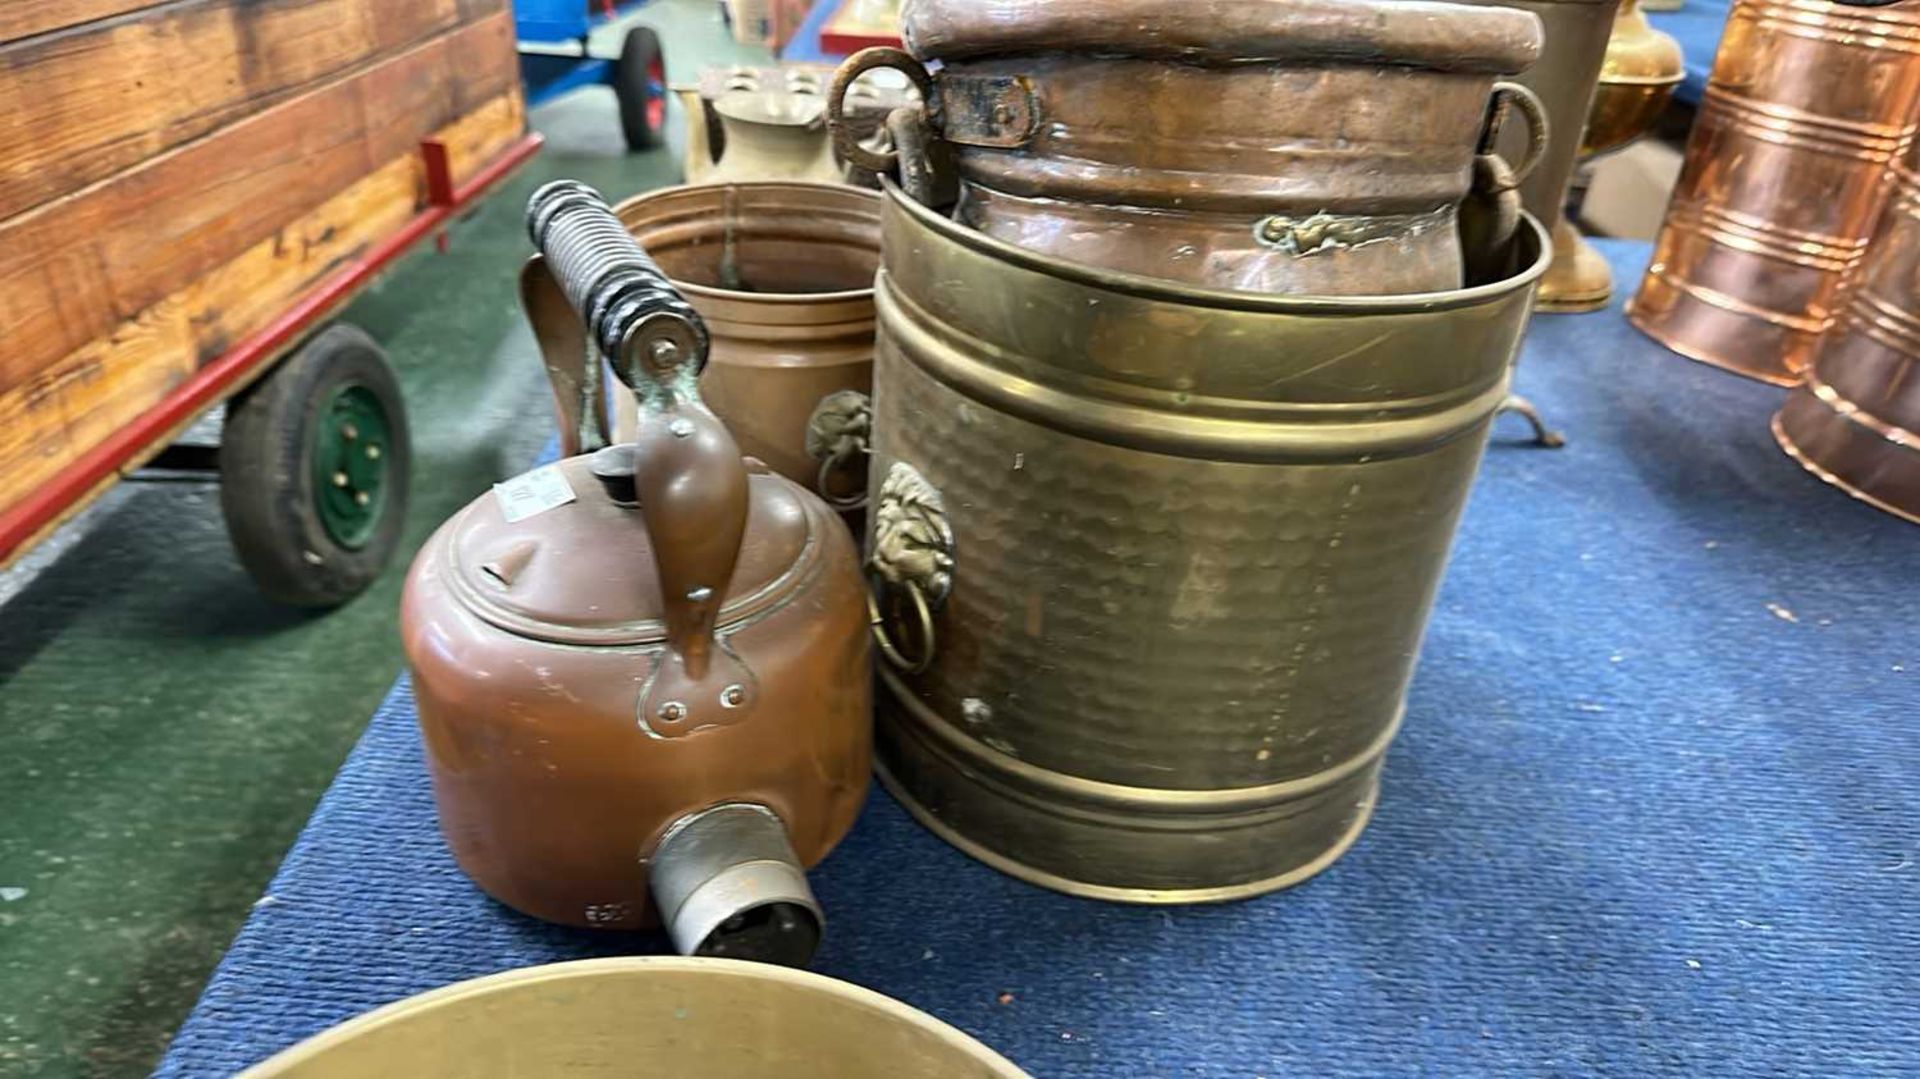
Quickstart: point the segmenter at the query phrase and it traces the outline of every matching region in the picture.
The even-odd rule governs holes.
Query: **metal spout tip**
[[[681,954],[743,959],[797,967],[807,965],[822,938],[823,916],[780,819],[763,806],[729,803],[689,815],[674,824],[661,841],[650,863],[651,890],[668,932]]]

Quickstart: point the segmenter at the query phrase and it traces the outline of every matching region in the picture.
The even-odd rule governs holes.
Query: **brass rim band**
[[[1094,780],[1053,771],[995,750],[960,733],[894,673],[883,670],[879,674],[899,712],[929,746],[960,764],[978,782],[988,783],[1015,800],[1059,814],[1076,805],[1090,812],[1124,815],[1132,827],[1149,827],[1148,819],[1203,815],[1216,822],[1223,816],[1266,814],[1334,788],[1381,760],[1404,720],[1404,704],[1373,740],[1359,752],[1319,772],[1301,778],[1248,787],[1205,789],[1148,788]]]
[[[980,343],[971,351],[952,347],[930,328],[936,319],[903,294],[883,269],[875,299],[886,332],[881,347],[912,359],[906,362],[982,404],[1054,430],[1120,446],[1177,456],[1247,463],[1340,461],[1366,456],[1378,458],[1420,453],[1468,434],[1487,422],[1507,396],[1511,365],[1502,365],[1495,380],[1469,395],[1416,414],[1381,418],[1376,404],[1371,419],[1344,422],[1304,408],[1295,411],[1299,424],[1283,425],[1273,413],[1256,420],[1198,415],[1090,397],[1052,387],[973,357],[988,350]]]

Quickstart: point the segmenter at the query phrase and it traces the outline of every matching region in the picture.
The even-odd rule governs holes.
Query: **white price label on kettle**
[[[558,464],[548,464],[493,486],[493,490],[506,522],[516,523],[575,500],[576,496]]]

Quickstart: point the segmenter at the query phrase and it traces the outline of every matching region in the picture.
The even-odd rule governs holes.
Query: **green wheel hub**
[[[348,384],[339,387],[319,404],[311,454],[317,514],[328,535],[344,548],[358,549],[371,538],[385,509],[390,429],[387,414],[376,394],[364,385]]]

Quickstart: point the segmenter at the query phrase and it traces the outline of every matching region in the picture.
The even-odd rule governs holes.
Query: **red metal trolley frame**
[[[434,139],[420,143],[428,188],[428,206],[404,225],[309,288],[275,318],[203,366],[146,413],[101,442],[0,515],[0,567],[8,565],[126,475],[162,450],[204,413],[266,371],[329,315],[335,312],[427,235],[438,232],[437,242],[444,250],[445,228],[452,218],[537,153],[543,139],[529,132],[503,150],[464,183],[453,183],[446,145]]]

